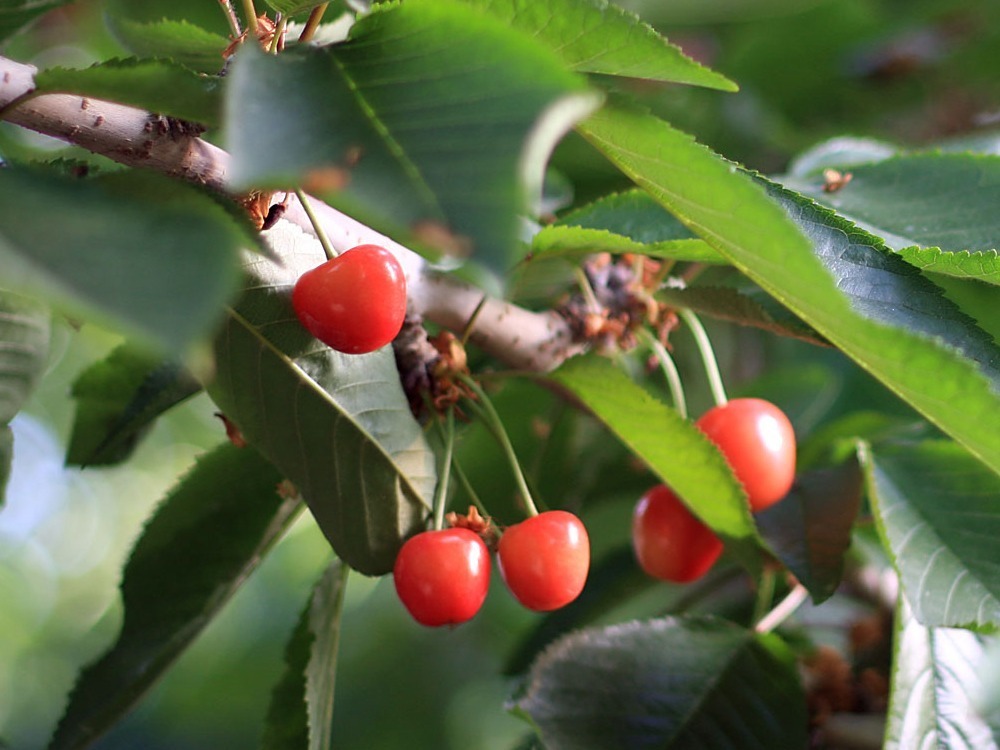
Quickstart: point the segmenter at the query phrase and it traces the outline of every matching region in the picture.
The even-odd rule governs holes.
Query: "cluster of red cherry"
[[[390,251],[376,245],[362,245],[351,249],[302,274],[293,289],[292,302],[297,316],[308,331],[335,350],[353,354],[371,352],[391,342],[401,329],[406,310],[406,284],[402,268]],[[484,537],[492,540],[492,530],[487,521],[425,531],[408,539],[398,554],[393,573],[397,594],[415,620],[430,627],[465,622],[478,612],[486,597],[491,575],[491,553]],[[564,607],[581,593],[589,571],[590,553],[588,534],[580,519],[568,512],[559,510],[537,513],[503,531],[495,550],[502,579],[516,599],[532,611],[548,611]],[[748,398],[730,400],[709,410],[695,424],[720,449],[747,493],[752,512],[760,511],[782,499],[791,487],[795,472],[796,449],[793,428],[784,413],[766,400]],[[634,511],[631,538],[640,567],[653,577],[679,583],[694,581],[704,575],[722,554],[723,542],[665,485],[657,485],[642,496]]]
[[[796,446],[793,428],[786,415],[775,405],[762,399],[743,398],[730,400],[709,410],[695,424],[722,452],[747,494],[751,511],[756,513],[778,502],[788,493],[794,480],[796,460]],[[658,485],[645,493],[635,508],[632,526],[632,542],[640,565],[650,576],[677,583],[691,582],[705,575],[721,555],[723,544],[710,528],[692,514],[671,489],[665,485]]]

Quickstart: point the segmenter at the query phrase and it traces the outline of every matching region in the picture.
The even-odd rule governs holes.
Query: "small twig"
[[[763,634],[771,632],[788,618],[808,597],[808,590],[799,582],[784,599],[780,602],[766,615],[759,620],[754,627],[755,632]]]
[[[305,43],[311,40],[319,26],[322,18],[329,5],[329,1],[313,8],[298,39],[298,43]]]

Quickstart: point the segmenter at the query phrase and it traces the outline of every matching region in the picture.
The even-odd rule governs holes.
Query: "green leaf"
[[[317,6],[323,4],[314,0],[265,0],[268,6],[287,17],[307,12]]]
[[[782,562],[808,590],[813,601],[818,604],[834,595],[842,577],[845,555],[851,543],[851,531],[861,505],[862,478],[855,461],[837,467],[817,470],[799,475],[789,494],[780,502],[758,514],[756,520],[761,533]]]
[[[865,229],[881,237],[888,246],[896,250],[911,246],[938,247],[948,251],[973,250],[996,250],[1000,227],[1000,218],[994,208],[1000,199],[1000,156],[963,153],[936,153],[901,154],[878,162],[851,166],[852,180],[839,190],[825,193],[821,176],[789,180],[787,186],[814,198]]]
[[[925,248],[917,247],[909,247],[899,250],[899,254],[909,263],[926,272],[945,275],[965,279],[973,279],[1000,286],[1000,254],[995,250],[971,251],[946,251],[936,247]]]
[[[249,45],[239,52],[227,81],[225,142],[232,156],[232,182],[243,187],[286,187],[304,182],[311,190],[331,181],[343,189],[326,196],[352,214],[383,226],[389,232],[425,238],[435,233],[493,268],[507,270],[516,244],[519,214],[540,194],[546,157],[557,139],[577,120],[598,105],[598,95],[588,91],[585,80],[566,71],[551,53],[516,31],[455,1],[408,0],[405,4],[386,4],[356,23],[349,43],[268,56]]]
[[[981,683],[986,641],[983,637],[967,630],[925,627],[913,614],[905,599],[901,599],[897,610],[890,700],[884,746],[885,750],[905,750],[934,747],[951,749],[990,750],[999,747],[1000,727],[995,721],[988,723],[976,710],[975,699]]]
[[[899,572],[904,594],[920,623],[929,626],[990,628],[1000,626],[1000,547],[995,543],[1000,534],[1000,477],[987,470],[959,446],[947,441],[927,441],[918,443],[898,443],[862,444],[860,451],[868,492],[885,546]]]
[[[204,455],[165,499],[145,528],[124,569],[121,591],[125,614],[121,634],[109,652],[82,672],[68,703],[48,750],[67,750],[87,747],[127,712],[217,614],[297,516],[302,502],[279,495],[280,474],[254,450],[225,444]]]
[[[70,0],[0,0],[0,41],[7,39],[40,16],[51,10],[67,4]]]
[[[148,23],[142,23],[126,19],[114,19],[109,25],[117,38],[128,51],[141,58],[165,58],[202,73],[216,74],[222,70],[224,62],[223,53],[231,40],[185,21],[164,20]]]
[[[656,117],[618,107],[605,107],[578,128],[583,135],[643,188],[776,299],[995,470],[1000,472],[1000,430],[980,416],[1000,410],[1000,385],[996,365],[997,347],[902,260],[894,264],[874,239],[804,199],[771,188],[776,203],[734,167]]]
[[[608,231],[645,245],[654,245],[668,241],[695,238],[694,234],[674,216],[642,190],[632,189],[607,195],[574,210],[559,219],[556,225]]]
[[[689,84],[735,92],[739,88],[726,77],[695,62],[636,15],[604,0],[462,0],[467,4],[485,10],[515,28],[536,37],[552,49],[575,71]]]
[[[51,332],[49,311],[43,305],[18,293],[0,288],[0,506],[3,502],[5,488],[10,472],[13,449],[13,435],[8,424],[25,404],[41,377],[48,362]]]
[[[116,464],[128,458],[158,416],[198,392],[201,386],[188,370],[175,362],[167,361],[127,342],[114,350],[103,360],[96,363],[81,373],[73,384],[72,395],[76,402],[76,411],[66,459],[68,465],[95,466]]]
[[[678,239],[645,245],[605,230],[551,225],[543,229],[532,238],[532,252],[537,255],[579,257],[602,252],[615,254],[632,253],[663,259],[708,263],[726,263],[724,259],[705,242],[695,239]]]
[[[286,668],[273,693],[264,728],[261,750],[328,750],[331,746],[332,714],[341,616],[348,569],[338,561],[334,561],[318,581],[286,647],[285,656]]]
[[[676,492],[695,514],[718,533],[743,564],[754,570],[759,566],[760,541],[751,518],[745,494],[722,455],[693,424],[685,420],[672,408],[660,402],[607,360],[594,356],[574,357],[546,378],[572,393],[658,476]]]
[[[239,278],[237,250],[253,243],[226,210],[199,190],[147,172],[122,172],[85,180],[66,178],[40,171],[9,168],[0,171],[0,284],[28,291],[71,314],[78,315],[135,336],[174,355],[181,355],[219,322],[224,304],[237,289]]]
[[[422,527],[435,483],[433,455],[402,391],[391,346],[363,356],[335,352],[311,337],[299,323],[291,305],[291,291],[297,276],[325,260],[318,241],[285,221],[264,235],[276,254],[277,262],[260,256],[247,257],[247,292],[235,305],[216,343],[216,377],[209,387],[210,395],[246,438],[282,471],[298,488],[338,556],[352,567],[368,575],[381,575],[391,570],[401,541]]]
[[[758,635],[722,620],[706,618],[666,618],[584,630],[565,637],[546,650],[532,668],[524,693],[517,701],[517,708],[527,714],[539,730],[543,744],[550,750],[616,750],[620,748],[698,748],[702,750],[743,750],[806,747],[806,705],[792,655],[775,635]]]
[[[50,68],[38,72],[35,77],[36,89],[41,92],[72,93],[139,107],[160,114],[190,120],[210,126],[217,126],[221,119],[221,94],[219,79],[198,74],[183,66],[166,60],[142,60],[133,58],[112,60],[95,64],[86,69]]]

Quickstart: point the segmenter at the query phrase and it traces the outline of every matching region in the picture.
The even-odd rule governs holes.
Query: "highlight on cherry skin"
[[[589,572],[590,560],[590,546],[588,533],[578,517],[566,511],[555,510],[543,512],[507,528],[500,538],[498,549],[498,563],[501,575],[508,589],[523,606],[534,611],[550,611],[563,607],[576,599],[584,587]]]
[[[292,295],[293,307],[300,322],[315,337],[335,350],[350,354],[363,354],[379,349],[392,341],[400,331],[406,312],[407,291],[403,268],[393,254],[381,246],[367,244],[354,247],[302,274],[295,284]]]
[[[458,624],[471,619],[480,609],[487,595],[491,572],[490,554],[483,540],[473,531],[462,527],[420,532],[406,541],[398,554],[394,565],[393,576],[398,597],[414,619],[423,625],[433,627]]]
[[[651,577],[675,583],[687,583],[700,579],[710,570],[722,553],[724,545],[711,529],[693,514],[667,485],[660,484],[650,489],[640,498],[633,512],[632,529],[632,544],[639,565]]]
[[[786,495],[794,482],[796,463],[796,442],[793,428],[787,416],[775,405],[765,400],[756,398],[737,398],[716,406],[709,410],[697,420],[696,425],[722,452],[747,493],[752,512],[759,512],[776,503]]]

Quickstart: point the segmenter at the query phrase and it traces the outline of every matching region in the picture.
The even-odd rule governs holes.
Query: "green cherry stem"
[[[282,45],[282,41],[287,25],[287,18],[283,15],[279,14],[275,30],[275,32],[268,49],[269,54],[278,54]]]
[[[440,462],[439,477],[433,503],[433,529],[438,530],[443,529],[445,511],[448,493],[450,473],[453,461],[453,453],[455,432],[454,427],[454,408],[448,408],[445,426],[440,430],[443,432],[444,452]]]
[[[714,401],[718,405],[724,405],[728,400],[715,354],[708,336],[698,317],[691,310],[684,308],[678,308],[677,313],[688,326],[695,340],[705,367]]]
[[[463,374],[458,374],[458,378],[477,396],[478,402],[470,398],[466,399],[469,406],[484,421],[500,444],[511,468],[518,488],[524,499],[526,510],[529,516],[537,516],[539,512],[535,504],[511,442],[499,416],[485,392],[471,377]]]
[[[479,497],[461,466],[457,458],[453,456],[452,461],[452,468],[462,487],[472,502],[484,517],[490,516],[485,505]]]
[[[646,329],[641,329],[640,334],[650,348],[659,363],[664,374],[670,391],[672,400],[675,408],[682,418],[687,419],[688,414],[685,395],[679,372],[673,359],[660,341]]]
[[[332,259],[338,255],[337,251],[333,247],[325,233],[319,220],[313,211],[309,200],[305,193],[300,189],[296,189],[295,193],[307,216],[328,259]]]
[[[578,285],[585,300],[588,308],[590,312],[599,314],[602,308],[594,290],[585,272],[582,267],[576,265],[574,272]]]
[[[247,27],[251,36],[256,37],[258,30],[257,14],[255,9],[253,0],[243,0],[244,15],[246,16]]]
[[[755,604],[752,618],[752,622],[756,623],[762,620],[766,615],[772,604],[776,585],[776,574],[774,570],[766,567],[762,573],[758,584]]]

